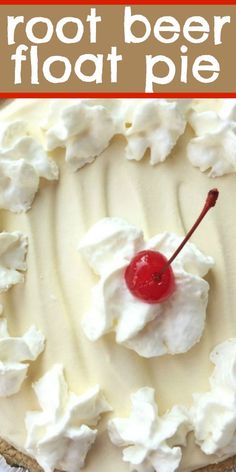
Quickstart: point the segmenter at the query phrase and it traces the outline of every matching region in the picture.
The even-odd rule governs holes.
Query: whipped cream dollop
[[[147,149],[150,149],[150,163],[154,165],[165,160],[175,145],[178,139],[184,132],[186,124],[186,108],[181,101],[175,101],[148,99],[150,100],[141,100],[133,108],[133,112],[128,120],[132,125],[126,129],[126,136],[128,143],[126,149],[126,158],[133,159],[138,161],[142,159]]]
[[[0,123],[0,208],[6,209],[15,212],[20,212],[29,210],[39,186],[40,177],[50,180],[54,180],[58,179],[58,169],[56,164],[53,160],[48,158],[47,154],[40,142],[33,136],[34,132],[29,123],[25,121],[15,121],[7,123]]]
[[[51,151],[61,146],[66,149],[65,158],[75,172],[86,164],[90,163],[107,148],[112,137],[120,131],[115,113],[113,115],[111,107],[105,106],[102,101],[90,100],[74,100],[74,102],[59,100],[52,103],[48,118],[48,122],[43,125],[47,128],[46,135],[47,149]]]
[[[143,472],[173,472],[177,470],[181,460],[182,456],[181,446],[186,445],[186,437],[190,429],[190,425],[187,410],[183,407],[177,405],[164,415],[160,417],[158,414],[158,408],[155,402],[155,392],[153,388],[145,387],[139,390],[131,396],[132,409],[129,418],[117,418],[113,419],[108,422],[108,432],[111,442],[119,447],[124,447],[123,452],[123,460],[129,463],[130,467],[130,471]]]
[[[27,269],[26,261],[26,257],[28,245],[28,241],[27,237],[20,232],[2,232],[0,235],[0,293],[8,290],[12,286],[18,283],[22,283],[24,280],[24,275],[21,273]]]
[[[44,349],[45,338],[33,325],[22,337],[11,337],[8,331],[6,319],[0,317],[0,397],[7,397],[17,393],[20,389],[23,382],[26,377],[29,366],[29,364],[24,361],[34,361]]]
[[[210,378],[210,388],[209,392],[193,394],[193,405],[190,411],[195,437],[197,443],[205,454],[215,454],[219,457],[230,456],[235,454],[236,446],[236,338],[232,338],[217,346],[210,355],[210,359],[215,365],[214,371]]]
[[[189,159],[194,166],[199,167],[202,172],[210,169],[208,176],[212,177],[216,177],[236,171],[236,100],[231,100],[227,99],[212,103],[201,101],[193,105],[193,110],[189,115],[189,121],[197,136],[189,141],[187,148],[187,154]]]
[[[91,309],[84,318],[83,325],[85,333],[90,340],[94,341],[109,332],[116,331],[116,342],[136,351],[140,355],[147,358],[162,355],[169,353],[174,354],[186,352],[200,339],[204,328],[209,286],[203,278],[213,265],[213,258],[204,255],[191,243],[187,243],[172,265],[176,280],[176,290],[168,300],[162,303],[149,304],[133,296],[126,285],[124,277],[125,269],[135,254],[139,251],[147,249],[160,251],[168,258],[172,255],[183,239],[173,233],[165,233],[155,236],[148,241],[144,241],[142,232],[132,225],[119,218],[104,218],[94,225],[88,232],[80,243],[79,249],[94,272],[100,276],[100,280],[92,290],[92,298]]]
[[[62,470],[66,472],[78,472],[84,465],[87,453],[96,439],[97,431],[94,427],[98,423],[101,413],[108,412],[111,408],[103,396],[98,385],[95,386],[83,394],[79,396],[69,391],[63,373],[63,365],[56,364],[37,382],[33,386],[35,392],[42,411],[35,411],[27,412],[25,421],[27,433],[27,438],[25,446],[26,451],[33,455],[45,472],[52,472],[56,469]]]

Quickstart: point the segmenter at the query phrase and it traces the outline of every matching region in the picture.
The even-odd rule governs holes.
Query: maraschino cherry
[[[172,269],[171,264],[185,245],[209,210],[211,208],[215,206],[219,193],[218,189],[212,189],[209,192],[204,206],[198,218],[193,226],[169,260],[161,253],[151,250],[145,250],[136,254],[126,269],[125,274],[125,281],[131,293],[136,297],[150,304],[165,302],[173,293],[176,287],[174,274]]]

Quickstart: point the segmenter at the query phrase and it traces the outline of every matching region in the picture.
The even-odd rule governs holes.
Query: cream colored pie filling
[[[113,137],[108,147],[93,163],[85,166],[74,174],[64,159],[65,149],[56,149],[48,154],[59,165],[60,181],[48,181],[41,178],[39,190],[28,213],[15,214],[1,209],[1,231],[19,231],[28,236],[29,244],[25,282],[13,287],[0,298],[11,336],[21,336],[34,324],[47,339],[45,351],[29,367],[28,375],[19,393],[8,399],[0,398],[0,435],[19,449],[24,450],[26,435],[24,423],[26,410],[39,410],[37,399],[31,386],[56,363],[62,363],[70,390],[79,396],[98,382],[114,411],[104,416],[98,426],[98,437],[87,457],[85,471],[92,472],[110,472],[111,468],[119,472],[127,472],[130,468],[122,460],[121,450],[111,443],[106,430],[107,420],[117,417],[124,417],[130,415],[130,395],[145,386],[155,389],[155,396],[161,415],[178,403],[188,407],[192,404],[192,393],[209,391],[209,380],[213,367],[209,359],[209,353],[217,344],[236,335],[236,326],[234,318],[236,310],[235,287],[236,280],[235,257],[236,226],[234,221],[235,205],[235,183],[236,177],[234,173],[212,180],[189,162],[186,155],[187,144],[194,134],[189,125],[166,161],[154,167],[150,166],[148,153],[139,163],[125,159],[126,139],[120,135]],[[191,226],[200,209],[205,195],[212,186],[218,187],[220,194],[219,203],[206,219],[192,239],[200,250],[215,259],[215,266],[206,277],[210,287],[205,330],[199,343],[188,352],[174,356],[166,355],[159,358],[145,359],[114,341],[114,334],[108,334],[95,342],[89,341],[84,334],[81,321],[91,302],[91,288],[98,280],[77,250],[78,243],[93,224],[105,216],[122,218],[144,231],[145,240],[166,230],[183,236]],[[39,123],[45,119],[50,101],[42,100],[17,100],[1,111],[0,121],[17,120],[27,120],[38,129]],[[187,446],[183,450],[183,459],[179,471],[187,471],[220,460],[215,456],[205,456],[194,443],[193,435],[189,434]],[[39,140],[44,141],[44,132],[38,131]]]

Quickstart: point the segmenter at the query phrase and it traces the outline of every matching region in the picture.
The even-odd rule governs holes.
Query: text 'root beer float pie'
[[[0,452],[9,464],[27,467],[30,471],[101,472],[189,472],[200,469],[224,472],[233,469],[236,452],[236,395],[235,258],[236,231],[234,202],[236,195],[236,100],[230,100],[24,100],[18,99],[2,107],[0,114],[0,205],[1,211],[0,258]],[[201,220],[216,202],[219,193],[219,201],[200,226]],[[205,196],[208,195],[203,210],[193,226]]]

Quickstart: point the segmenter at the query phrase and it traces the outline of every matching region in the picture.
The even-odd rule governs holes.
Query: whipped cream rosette
[[[168,258],[180,244],[181,238],[173,233],[164,233],[156,236],[148,241],[144,241],[142,232],[122,219],[116,218],[104,218],[92,227],[80,243],[79,249],[94,272],[100,276],[100,280],[92,291],[92,297],[91,308],[84,318],[83,325],[85,333],[90,340],[94,341],[109,332],[115,331],[116,341],[135,351],[143,357],[161,356],[167,353],[174,354],[186,352],[200,339],[204,328],[209,286],[203,278],[213,265],[213,258],[204,255],[191,243],[187,243],[180,254],[172,264],[176,279],[176,289],[173,294],[166,302],[151,304],[146,303],[132,295],[125,284],[124,275],[126,268],[135,254],[140,251],[149,249],[159,251]]]
[[[226,457],[235,454],[236,442],[236,338],[228,340],[217,346],[210,355],[210,359],[215,365],[214,371],[210,378],[210,390],[204,393],[193,394],[193,405],[190,411],[195,437],[197,443],[205,454],[215,454],[219,457]]]
[[[27,433],[27,440],[25,446],[26,451],[34,456],[45,472],[52,472],[56,469],[62,470],[66,472],[77,472],[83,467],[88,452],[96,438],[97,432],[93,427],[97,425],[101,414],[110,411],[111,407],[107,402],[102,394],[98,385],[95,386],[83,394],[79,396],[69,391],[63,373],[63,368],[61,364],[56,364],[37,382],[33,386],[35,392],[42,411],[35,411],[27,412],[25,421]]]
[[[58,100],[52,103],[47,122],[42,125],[47,128],[46,135],[47,149],[50,151],[59,147],[66,148],[65,158],[75,172],[86,164],[90,163],[106,149],[112,137],[122,130],[119,120],[115,118],[116,115],[112,107],[104,106],[101,100],[101,104],[94,100],[76,100],[63,102]]]
[[[25,261],[27,252],[28,245],[28,241],[27,237],[20,232],[2,232],[0,235],[0,292],[6,291],[12,286],[18,283],[22,283],[24,280],[24,276],[21,272],[26,270],[27,266]]]
[[[126,149],[126,157],[131,160],[142,160],[147,149],[150,149],[150,163],[154,165],[165,160],[168,156],[175,145],[178,139],[184,132],[186,124],[186,117],[185,108],[180,101],[154,100],[143,100],[136,104],[126,118],[126,121],[130,122],[131,126],[127,128],[126,135],[128,143]]]
[[[20,389],[22,384],[26,377],[29,366],[28,361],[35,361],[37,358],[44,349],[44,336],[33,326],[21,337],[11,337],[7,329],[7,323],[5,319],[0,318],[0,397],[7,397],[17,393]]]
[[[0,123],[0,208],[6,209],[15,212],[20,212],[29,210],[39,186],[40,177],[50,180],[54,180],[58,179],[58,169],[56,164],[53,160],[49,159],[46,152],[39,141],[34,135],[34,131],[28,122],[17,120],[7,123]]]
[[[202,172],[210,169],[208,176],[213,177],[218,177],[236,171],[236,100],[221,100],[211,108],[205,104],[200,102],[193,106],[194,110],[189,114],[189,121],[196,135],[189,143],[187,147],[188,158],[195,167],[199,167]]]
[[[126,418],[116,418],[109,421],[108,426],[108,431],[110,439],[116,446],[123,448],[123,460],[129,463],[130,471],[141,472],[174,472],[178,469],[182,456],[181,446],[186,445],[186,437],[191,427],[186,408],[179,406],[174,406],[171,410],[161,417],[158,414],[158,408],[155,402],[155,393],[153,388],[144,387],[131,395],[132,410],[130,416]]]

